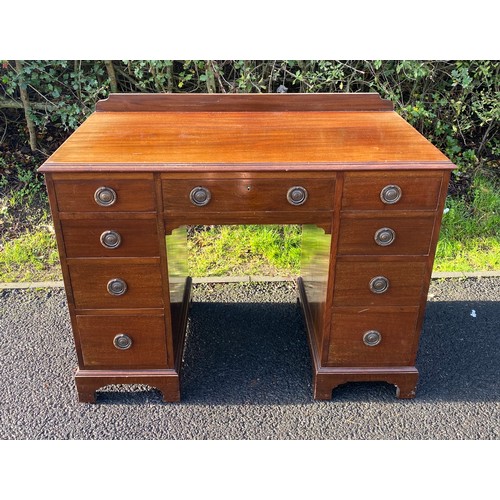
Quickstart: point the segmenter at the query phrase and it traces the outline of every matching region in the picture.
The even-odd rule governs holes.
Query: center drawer
[[[165,178],[162,182],[163,190],[164,208],[166,212],[189,213],[210,212],[283,211],[313,210],[318,211],[333,211],[333,203],[335,182],[333,178],[314,179],[298,178],[266,178],[204,179],[200,181],[193,179],[171,179]]]

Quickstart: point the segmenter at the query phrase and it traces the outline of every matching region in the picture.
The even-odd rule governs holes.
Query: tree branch
[[[111,60],[105,60],[104,63],[105,64],[109,79],[110,79],[110,88],[112,93],[117,93],[118,91],[118,87],[117,82],[116,75],[113,64]]]
[[[212,61],[208,60],[205,63],[205,68],[206,82],[207,92],[210,93],[216,93],[216,88],[214,71],[213,70]]]
[[[24,103],[20,102],[13,99],[7,99],[0,96],[0,108],[9,109],[24,109]],[[57,110],[57,106],[53,104],[48,103],[44,103],[30,102],[30,107],[32,110],[49,111]]]
[[[121,75],[131,83],[137,90],[138,91],[142,93],[146,92],[134,78],[122,70],[118,67],[116,68],[115,69],[116,73],[118,73]]]
[[[19,79],[18,83],[20,91],[20,95],[24,110],[25,116],[29,134],[29,140],[31,151],[36,151],[37,147],[36,129],[33,121],[31,117],[31,109],[28,94],[24,83],[22,74],[23,66],[22,61],[16,59],[16,70],[18,74]]]

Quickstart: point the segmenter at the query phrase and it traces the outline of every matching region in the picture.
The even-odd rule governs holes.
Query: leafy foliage
[[[193,60],[183,61],[126,61],[112,61],[119,92],[274,92],[278,91],[299,92],[366,92],[375,91],[394,102],[396,111],[448,156],[459,167],[455,175],[473,178],[478,167],[491,168],[490,161],[497,162],[500,155],[499,121],[500,113],[500,61],[326,61],[320,60],[246,61],[242,60],[210,61]],[[7,99],[18,99],[20,77],[28,89],[32,102],[47,105],[33,110],[33,116],[41,137],[49,124],[54,124],[69,135],[94,109],[95,102],[109,94],[111,78],[104,61],[24,61],[22,76],[18,74],[12,61],[4,61],[0,74],[0,90]],[[44,145],[49,153],[51,145]]]
[[[246,60],[167,60],[77,61],[23,61],[21,73],[17,72],[15,61],[2,61],[0,72],[0,248],[14,259],[28,261],[42,250],[24,254],[19,246],[1,246],[25,227],[31,228],[27,207],[36,207],[46,213],[47,203],[42,177],[35,170],[94,110],[97,101],[108,96],[113,87],[119,92],[246,93],[303,92],[310,93],[333,92],[377,92],[394,103],[395,110],[457,165],[450,184],[449,211],[445,216],[437,258],[451,267],[476,268],[498,267],[498,209],[500,142],[500,61],[474,60],[462,61],[372,60],[337,61],[311,60],[252,61]],[[252,271],[257,253],[266,257],[259,272],[263,272],[267,265],[279,266],[286,274],[296,266],[298,252],[297,233],[286,234],[276,228],[256,233],[253,227],[237,237],[247,245],[230,250],[240,254],[240,264],[252,253],[243,271]],[[30,152],[27,124],[20,98],[20,86],[27,90],[31,106],[30,116],[36,127],[38,151]],[[209,254],[226,253],[229,239],[221,229],[216,242],[209,241],[209,236],[200,232],[193,235],[199,247],[210,246]],[[23,247],[43,247],[47,238],[36,235],[33,240],[22,241]],[[209,259],[198,264],[202,272],[224,273],[226,269],[214,269]],[[486,262],[470,262],[470,255],[489,256]]]

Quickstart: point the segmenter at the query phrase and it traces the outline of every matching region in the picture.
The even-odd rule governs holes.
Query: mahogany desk
[[[115,94],[97,104],[96,110],[40,168],[46,178],[78,358],[76,381],[80,402],[95,402],[95,390],[109,384],[146,384],[160,389],[166,402],[180,400],[180,374],[191,282],[182,264],[186,257],[185,226],[207,224],[303,224],[303,271],[296,284],[305,317],[313,366],[315,399],[331,399],[333,388],[348,381],[386,381],[396,386],[398,398],[414,398],[418,374],[415,363],[434,257],[452,163],[394,111],[391,103],[374,94],[208,94]]]

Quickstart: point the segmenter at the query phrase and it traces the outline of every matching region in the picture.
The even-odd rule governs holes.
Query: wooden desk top
[[[150,95],[118,94],[98,103],[96,110],[40,168],[41,172],[94,171],[159,171],[318,170],[414,168],[455,168],[445,156],[392,109],[392,104],[375,94],[207,94],[156,94]]]

